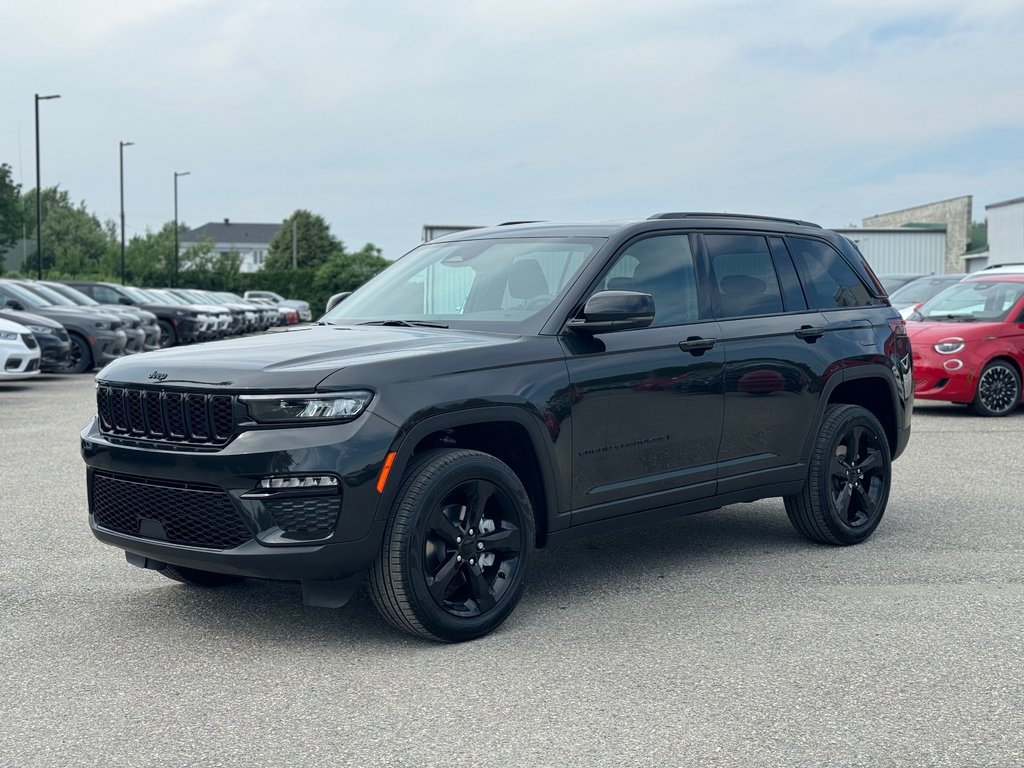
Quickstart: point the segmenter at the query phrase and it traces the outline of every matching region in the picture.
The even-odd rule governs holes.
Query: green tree
[[[328,296],[334,293],[354,290],[388,266],[390,262],[381,256],[381,250],[372,244],[367,243],[360,251],[353,253],[337,252],[317,269],[315,282],[318,292],[326,292]]]
[[[43,271],[51,270],[68,275],[92,274],[106,272],[118,243],[111,237],[111,226],[104,227],[96,216],[88,211],[84,201],[76,206],[72,203],[68,192],[55,187],[43,189],[42,207]],[[36,190],[32,189],[22,196],[23,210],[36,210]],[[29,238],[35,236],[35,220],[31,218],[25,223]],[[29,258],[30,264],[23,265],[24,271],[34,271],[36,265],[34,256]]]
[[[325,220],[319,215],[301,209],[295,211],[284,223],[271,242],[269,251],[264,263],[264,269],[274,270],[293,268],[293,233],[296,246],[296,263],[298,267],[318,267],[325,263],[334,253],[344,250],[343,245],[333,237]]]
[[[5,163],[0,165],[0,250],[13,245],[22,235],[24,209],[20,191],[20,185],[13,183],[11,166]]]

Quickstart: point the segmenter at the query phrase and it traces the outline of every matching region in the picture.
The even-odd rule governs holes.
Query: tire
[[[68,359],[63,369],[63,372],[75,374],[82,374],[90,371],[95,367],[90,346],[84,338],[75,333],[69,333],[71,345]]]
[[[177,336],[174,327],[169,323],[159,319],[158,324],[160,331],[158,342],[160,348],[164,348],[174,346],[178,343]]]
[[[1008,362],[1001,360],[995,360],[986,365],[978,379],[975,396],[970,406],[973,412],[979,415],[989,417],[1007,416],[1015,411],[1021,400],[1021,378],[1016,369]]]
[[[874,415],[861,406],[841,404],[829,406],[825,412],[813,449],[806,482],[799,493],[784,498],[785,507],[792,525],[804,537],[815,542],[837,545],[850,545],[862,542],[872,534],[884,515],[891,484],[891,455],[886,433]],[[851,453],[854,461],[847,460]]]
[[[490,455],[474,450],[432,450],[414,459],[404,477],[386,527],[382,548],[368,576],[369,594],[383,617],[397,629],[434,641],[459,642],[483,636],[498,627],[512,612],[522,595],[535,540],[535,527],[530,500],[520,480],[507,465]]]
[[[212,588],[229,585],[243,581],[245,577],[205,571],[179,566],[166,565],[159,573],[170,579],[193,587]]]

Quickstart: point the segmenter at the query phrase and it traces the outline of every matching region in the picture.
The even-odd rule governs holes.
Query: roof
[[[702,213],[661,213],[646,219],[631,219],[588,222],[532,222],[514,223],[464,231],[436,238],[430,243],[509,237],[607,237],[628,231],[657,231],[681,227],[711,230],[741,228],[746,230],[780,232],[806,232],[808,228],[827,233],[817,225],[792,219],[736,214]]]
[[[947,228],[944,224],[928,225],[929,226],[911,225],[896,227],[843,227],[831,228],[835,231],[843,234],[852,233],[876,233],[913,234],[945,232]]]
[[[182,234],[180,238],[180,242],[201,242],[208,239],[215,243],[228,243],[257,245],[270,243],[281,228],[283,224],[253,223],[232,222],[226,219],[224,222],[210,222]]]
[[[1024,203],[1024,197],[1020,197],[1008,200],[990,204],[985,206],[986,210],[1001,207]]]

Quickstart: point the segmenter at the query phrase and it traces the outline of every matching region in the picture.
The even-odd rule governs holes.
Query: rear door
[[[800,457],[822,393],[822,382],[831,374],[830,327],[822,313],[808,305],[792,263],[781,238],[763,233],[707,233],[702,240],[707,255],[715,316],[721,329],[725,356],[723,433],[718,458],[719,494],[752,484],[763,485],[801,477]]]

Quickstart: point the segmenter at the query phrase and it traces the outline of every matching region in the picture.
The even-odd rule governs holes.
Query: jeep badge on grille
[[[168,376],[168,374],[158,371],[154,371],[147,377],[150,379],[163,382]]]

